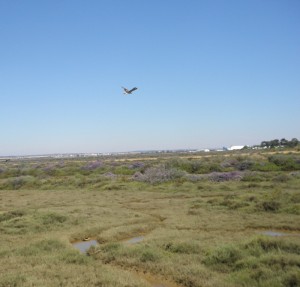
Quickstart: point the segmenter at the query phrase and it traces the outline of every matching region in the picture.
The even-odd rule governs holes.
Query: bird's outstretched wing
[[[131,92],[127,89],[128,88],[122,87],[125,92],[127,93]]]
[[[136,90],[137,90],[137,87],[135,87],[130,90],[127,92],[131,93]]]

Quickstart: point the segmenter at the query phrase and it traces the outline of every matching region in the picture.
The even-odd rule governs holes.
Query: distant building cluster
[[[237,146],[232,146],[227,149],[230,150],[240,150],[244,148],[245,146],[246,145],[241,146],[241,145]]]

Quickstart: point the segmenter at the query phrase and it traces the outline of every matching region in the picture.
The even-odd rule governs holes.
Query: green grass
[[[228,286],[300,286],[300,179],[298,167],[298,154],[285,154],[271,155],[266,152],[246,154],[235,153],[209,156],[200,154],[176,157],[169,155],[152,156],[145,158],[120,158],[57,160],[52,159],[0,162],[0,286],[118,286],[153,286],[154,278],[171,287]],[[79,253],[71,244],[88,237],[98,240],[99,245],[90,249],[89,256]],[[286,232],[288,236],[270,237],[260,234],[267,230]],[[143,236],[143,240],[137,244],[125,243],[129,238]]]
[[[251,286],[299,286],[300,282],[299,270],[300,266],[300,243],[288,240],[259,237],[247,242],[234,245],[221,246],[209,252],[207,257],[202,261],[209,267],[219,272],[225,272],[230,274],[230,281],[236,284]]]

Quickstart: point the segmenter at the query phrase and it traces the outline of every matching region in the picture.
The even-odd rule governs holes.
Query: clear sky
[[[188,0],[42,0],[0,0],[0,155],[18,155],[75,152],[112,152],[157,149],[202,148],[259,144],[262,140],[300,138],[300,0]],[[121,85],[130,88],[137,86],[138,90],[131,95],[123,95]]]

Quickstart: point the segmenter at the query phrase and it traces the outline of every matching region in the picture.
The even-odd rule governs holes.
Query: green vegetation
[[[70,159],[29,159],[0,162],[0,286],[118,286],[155,286],[152,282],[161,280],[166,287],[228,286],[300,286],[300,153],[296,150],[279,151],[263,150],[246,150],[225,153],[161,154],[142,156],[82,158]],[[82,254],[72,246],[72,242],[80,241],[86,238],[96,239],[99,243],[88,251],[89,256]],[[128,239],[142,235],[142,240],[135,244],[128,243]],[[278,232],[279,236],[264,235],[265,231]]]
[[[280,139],[282,140],[275,139],[270,141],[263,141],[260,146],[264,148],[266,147],[269,148],[282,147],[286,148],[286,147],[290,148],[294,148],[298,146],[300,142],[299,142],[297,138],[294,138],[289,141],[284,138]]]

